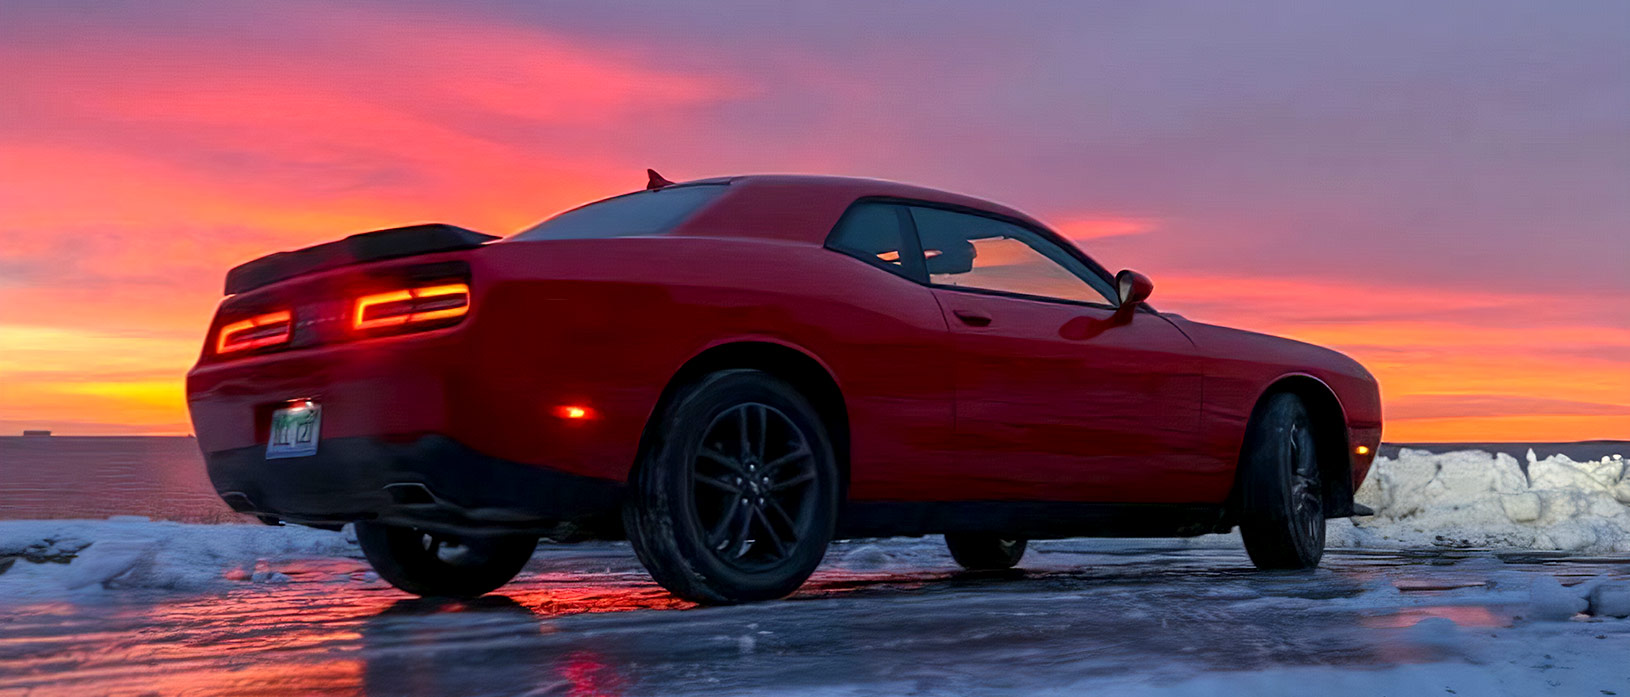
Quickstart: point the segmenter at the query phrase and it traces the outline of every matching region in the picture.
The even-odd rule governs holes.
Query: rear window
[[[622,195],[582,206],[559,214],[510,238],[516,240],[590,239],[652,235],[667,232],[722,194],[728,185],[720,183],[680,185]]]

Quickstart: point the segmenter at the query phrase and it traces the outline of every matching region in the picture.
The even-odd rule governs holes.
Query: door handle
[[[979,312],[967,310],[953,310],[953,314],[966,325],[977,327],[984,327],[992,324],[992,318],[988,315]]]

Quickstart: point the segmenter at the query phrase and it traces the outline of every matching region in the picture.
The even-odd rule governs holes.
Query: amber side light
[[[469,285],[462,283],[455,283],[396,290],[368,295],[356,299],[352,325],[355,330],[365,330],[459,317],[467,313],[470,305]]]
[[[1360,445],[1355,448],[1356,454],[1361,455],[1367,455],[1372,450],[1367,446]]]
[[[555,415],[563,419],[576,420],[580,420],[590,418],[593,414],[592,410],[585,406],[569,405],[563,405],[558,407],[554,411]]]
[[[289,341],[292,327],[292,314],[285,310],[260,315],[222,326],[217,335],[216,354],[222,354],[280,344]]]

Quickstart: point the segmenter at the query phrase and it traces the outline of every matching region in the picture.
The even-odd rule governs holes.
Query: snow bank
[[[288,579],[280,573],[264,573],[267,560],[360,555],[352,537],[347,533],[321,531],[302,527],[273,527],[250,525],[213,525],[150,521],[140,517],[118,517],[103,521],[81,520],[0,521],[0,558],[16,559],[0,575],[0,602],[99,592],[107,588],[132,588],[194,590],[233,580],[272,582]]]
[[[1561,454],[1538,460],[1530,449],[1526,472],[1513,457],[1469,450],[1439,454],[1404,449],[1396,459],[1378,458],[1356,500],[1377,510],[1374,517],[1330,521],[1330,546],[1367,547],[1476,547],[1557,550],[1580,553],[1630,552],[1630,465],[1622,455],[1578,463]]]

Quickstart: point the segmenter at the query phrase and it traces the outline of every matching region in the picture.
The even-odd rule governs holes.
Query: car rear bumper
[[[322,444],[350,438],[397,444],[436,434],[486,456],[592,479],[626,481],[643,429],[660,390],[582,376],[569,365],[531,359],[532,343],[498,336],[482,341],[481,324],[474,322],[457,327],[336,345],[295,349],[225,361],[201,362],[187,374],[187,401],[200,448],[208,455],[243,450],[257,461],[268,440],[274,412],[295,402],[308,400],[320,406]],[[589,418],[562,418],[565,405],[591,412]]]
[[[511,530],[530,532],[559,539],[618,536],[618,510],[624,494],[621,483],[487,456],[442,435],[424,435],[411,440],[352,437],[322,438],[315,456],[266,460],[263,445],[205,453],[208,473],[218,493],[235,510],[277,520],[314,525],[330,525],[359,520],[372,520],[451,532]]]

